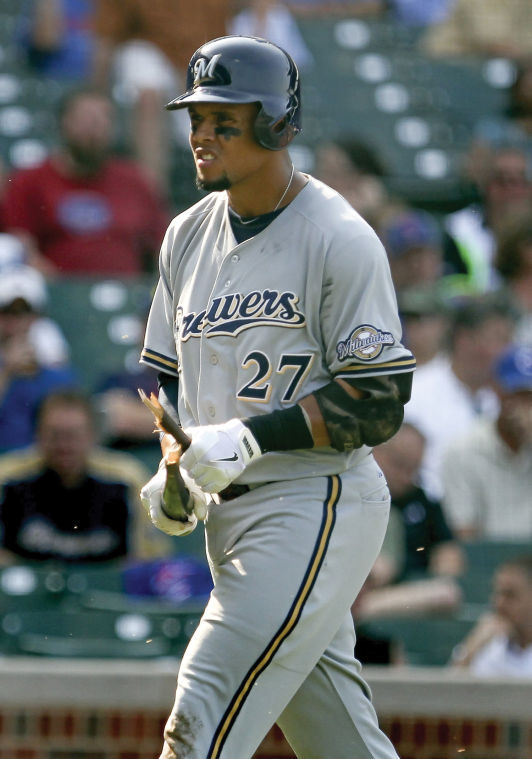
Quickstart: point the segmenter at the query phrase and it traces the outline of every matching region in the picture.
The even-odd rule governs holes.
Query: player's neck
[[[262,176],[255,177],[253,182],[240,183],[228,189],[229,206],[242,218],[252,218],[266,214],[286,206],[295,198],[306,182],[306,177],[296,170],[290,162],[277,170],[271,171],[266,177]]]

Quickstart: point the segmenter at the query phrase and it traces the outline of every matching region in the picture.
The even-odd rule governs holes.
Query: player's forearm
[[[398,430],[403,418],[403,405],[408,396],[395,376],[378,376],[355,381],[337,378],[302,399],[294,407],[243,420],[252,432],[263,452],[330,446],[341,453],[367,445],[374,446],[390,438]]]
[[[315,446],[315,441],[303,410],[298,404],[282,410],[277,410],[265,415],[259,415],[243,419],[243,423],[249,428],[263,453],[271,451],[282,451],[300,449],[308,449]]]
[[[327,446],[331,446],[331,440],[326,421],[321,410],[315,394],[311,394],[300,400],[299,404],[306,414],[307,421],[310,427],[315,447]],[[338,383],[351,398],[358,399],[365,397],[365,393],[340,378],[333,380]]]
[[[329,446],[331,442],[324,419],[314,395],[310,394],[301,400],[298,405],[303,410],[306,422],[312,436],[315,447]]]
[[[331,441],[326,422],[314,393],[312,393],[302,399],[293,407],[268,414],[249,418],[244,421],[253,433],[263,452],[300,449],[330,446]],[[349,395],[354,398],[362,398],[365,394],[341,380],[335,380],[346,387]]]

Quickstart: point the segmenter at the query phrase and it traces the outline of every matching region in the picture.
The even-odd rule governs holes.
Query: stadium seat
[[[61,657],[102,658],[151,658],[181,655],[197,624],[199,616],[193,617],[189,614],[182,615],[174,610],[166,615],[151,615],[130,610],[122,612],[45,610],[37,611],[26,611],[2,614],[0,645],[2,653],[8,655],[31,655]]]
[[[405,617],[395,617],[387,619],[377,620],[361,625],[359,630],[370,636],[392,640],[399,644],[407,664],[414,666],[444,666],[449,663],[453,650],[463,639],[472,628],[475,621],[462,619],[454,617],[433,616],[409,618]]]
[[[67,570],[65,576],[66,589],[70,599],[69,609],[76,607],[82,611],[93,610],[97,612],[130,613],[144,614],[159,618],[178,613],[196,623],[202,613],[213,585],[206,562],[189,555],[162,559],[131,561],[103,567],[93,566],[75,566]]]
[[[297,142],[314,147],[318,141],[348,135],[367,140],[378,151],[389,171],[389,189],[412,204],[442,212],[452,211],[468,202],[470,190],[462,175],[464,158],[476,122],[488,114],[501,113],[505,105],[508,87],[511,83],[510,68],[504,61],[475,59],[448,61],[434,60],[423,54],[417,43],[418,32],[387,19],[332,18],[298,19],[302,34],[315,59],[312,69],[302,74],[304,97],[303,131]],[[427,126],[424,144],[408,144],[404,139],[419,138],[421,132],[415,125],[396,127],[400,119],[424,119]]]
[[[462,590],[465,603],[488,607],[490,600],[493,576],[497,567],[505,561],[530,552],[530,544],[525,542],[484,540],[470,541],[463,544],[467,563],[466,570],[460,580]]]
[[[123,281],[119,279],[73,278],[64,277],[50,282],[48,287],[49,295],[47,313],[62,329],[71,348],[71,356],[74,367],[78,370],[80,382],[86,391],[94,391],[99,381],[111,373],[138,366],[144,323],[153,282],[151,277]]]
[[[68,603],[68,594],[66,573],[60,568],[29,564],[17,564],[12,566],[7,566],[0,569],[0,613],[5,613],[27,609],[34,609],[59,608]]]

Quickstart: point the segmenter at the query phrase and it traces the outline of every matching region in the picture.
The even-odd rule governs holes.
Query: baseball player
[[[192,439],[178,464],[191,489],[188,517],[173,519],[165,495],[165,466],[143,490],[153,522],[172,534],[186,534],[196,525],[198,512],[205,520],[207,554],[214,581],[212,594],[180,665],[175,703],[165,728],[163,759],[249,759],[275,721],[300,759],[391,759],[398,756],[379,726],[354,650],[355,634],[350,608],[380,549],[388,520],[389,496],[385,480],[372,455],[371,447],[391,437],[399,428],[410,389],[415,358],[402,346],[396,302],[385,252],[373,230],[339,194],[312,177],[295,170],[287,148],[301,126],[299,73],[289,55],[271,43],[254,37],[229,36],[209,41],[195,52],[188,67],[186,91],[166,106],[170,109],[188,108],[191,124],[190,140],[199,186],[210,194],[172,220],[160,254],[160,277],[151,308],[141,360],[160,371],[159,402]],[[162,437],[162,453],[177,450],[172,436]]]

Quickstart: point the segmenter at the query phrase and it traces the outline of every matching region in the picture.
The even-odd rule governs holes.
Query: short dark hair
[[[375,148],[369,143],[363,140],[350,135],[351,136],[341,136],[334,140],[333,144],[340,148],[348,157],[352,167],[356,169],[363,174],[368,174],[383,178],[389,173],[381,157]]]
[[[41,402],[37,410],[36,419],[37,427],[40,427],[45,416],[50,410],[59,407],[69,407],[81,410],[94,428],[96,424],[96,413],[90,397],[81,391],[74,389],[63,389],[48,394]]]
[[[520,570],[526,575],[528,580],[532,583],[532,554],[523,554],[505,560],[496,568],[498,569],[511,568]]]
[[[65,115],[76,101],[84,97],[99,97],[113,104],[113,100],[110,94],[104,89],[95,86],[83,85],[72,87],[65,91],[59,100],[56,107],[56,118],[60,126]]]
[[[482,326],[488,319],[499,317],[514,321],[516,317],[515,309],[511,305],[507,298],[497,294],[492,294],[472,296],[467,297],[455,303],[450,313],[449,343],[453,344],[458,333],[464,330],[473,330]]]

